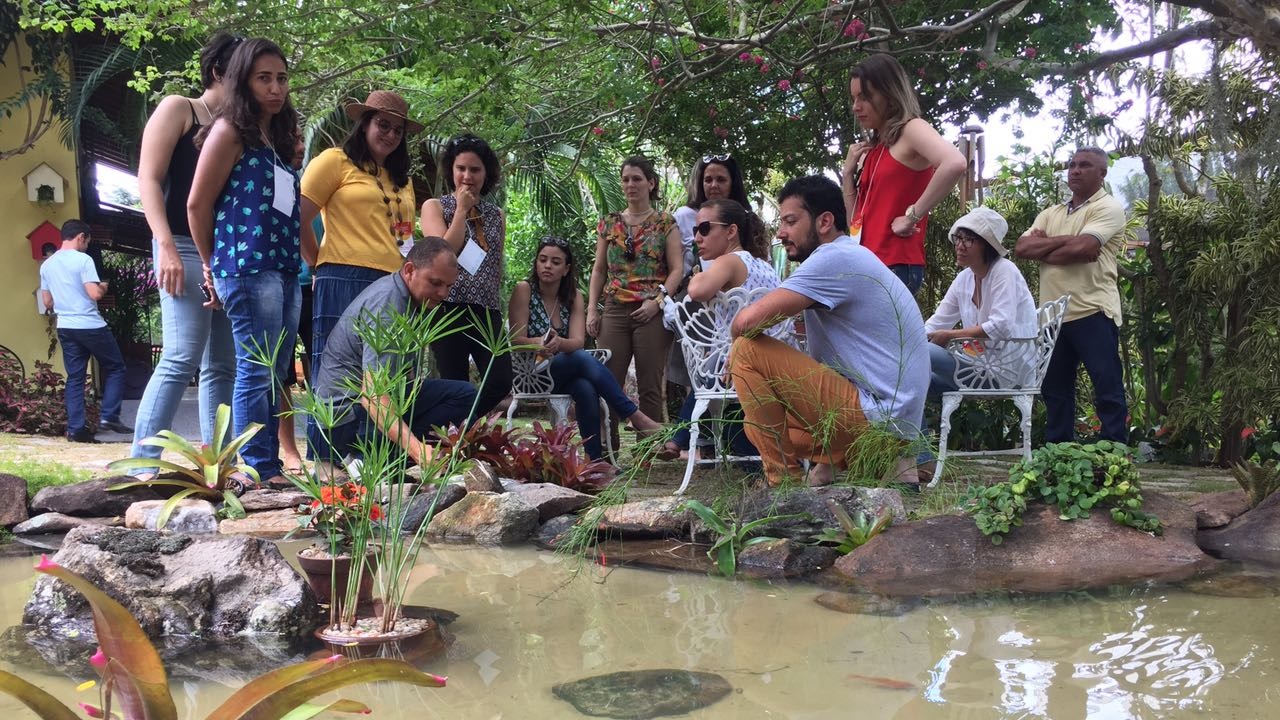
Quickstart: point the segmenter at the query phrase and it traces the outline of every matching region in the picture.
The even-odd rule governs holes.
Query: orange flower
[[[369,516],[372,521],[379,521],[382,517],[382,511],[380,506],[376,504],[371,506]]]

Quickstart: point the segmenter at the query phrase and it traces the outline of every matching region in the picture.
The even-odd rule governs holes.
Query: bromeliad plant
[[[963,507],[972,514],[980,531],[991,538],[992,544],[1000,544],[1013,527],[1020,526],[1029,501],[1041,501],[1058,507],[1062,521],[1088,517],[1094,507],[1108,507],[1115,522],[1157,535],[1163,530],[1160,519],[1142,511],[1139,477],[1127,446],[1109,440],[1087,445],[1076,443],[1051,443],[1033,452],[1031,459],[1020,462],[1010,470],[1009,480],[987,487],[973,487],[963,502]]]
[[[744,524],[734,518],[724,519],[712,509],[697,500],[688,500],[683,504],[682,509],[693,511],[703,522],[717,534],[717,538],[706,554],[714,561],[720,573],[726,577],[735,576],[738,556],[745,547],[776,539],[768,536],[752,536],[755,532],[773,523],[803,518],[806,514],[792,514],[763,517]]]
[[[836,544],[836,550],[842,554],[847,554],[862,546],[889,526],[894,517],[889,513],[868,519],[866,515],[860,512],[853,517],[835,501],[828,498],[826,504],[840,525],[840,530],[828,527],[813,539],[818,543]]]
[[[81,576],[42,557],[35,569],[71,586],[83,594],[91,606],[99,649],[88,661],[101,678],[99,705],[80,703],[81,708],[90,718],[110,718],[121,716],[126,720],[177,720],[178,715],[159,654],[129,611]],[[446,678],[421,672],[402,660],[376,659],[347,660],[339,654],[326,658],[294,664],[267,673],[247,683],[208,715],[208,720],[279,719],[303,720],[327,710],[367,715],[371,711],[365,704],[343,699],[323,705],[310,704],[311,698],[352,684],[389,680],[425,687],[445,687]],[[11,673],[0,671],[0,690],[16,698],[45,720],[79,720],[76,712],[39,687]]]
[[[216,502],[223,501],[232,513],[243,517],[244,511],[236,495],[246,487],[235,475],[241,474],[256,483],[260,481],[254,468],[239,462],[239,452],[246,442],[263,427],[257,423],[250,423],[242,434],[230,441],[226,440],[231,419],[231,408],[223,403],[216,410],[213,441],[198,448],[181,436],[169,430],[161,430],[157,436],[144,439],[141,443],[177,453],[188,462],[190,466],[155,458],[123,458],[107,465],[110,470],[119,471],[160,469],[163,473],[153,478],[117,484],[108,489],[115,491],[142,486],[153,487],[160,486],[181,488],[165,502],[157,519],[157,529],[163,528],[178,502],[191,496],[204,497]]]

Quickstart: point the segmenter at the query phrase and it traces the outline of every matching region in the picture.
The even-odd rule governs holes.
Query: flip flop
[[[656,451],[655,456],[658,460],[668,461],[677,459],[681,456],[682,449],[672,444],[665,444]]]

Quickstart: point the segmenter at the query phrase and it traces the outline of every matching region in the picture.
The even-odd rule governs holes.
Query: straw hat
[[[963,228],[978,235],[994,248],[1001,257],[1005,257],[1008,251],[1003,244],[1003,239],[1008,229],[1008,223],[999,213],[987,207],[979,207],[975,208],[957,220],[952,226],[949,234],[954,235],[957,229]]]
[[[395,116],[404,120],[406,124],[406,134],[414,134],[423,130],[424,126],[408,117],[408,104],[398,93],[384,90],[375,90],[369,94],[365,102],[361,103],[353,101],[345,105],[345,113],[350,119],[358,121],[364,113],[369,111],[382,112]]]

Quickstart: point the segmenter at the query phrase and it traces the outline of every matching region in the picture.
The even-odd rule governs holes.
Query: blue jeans
[[[739,403],[731,403],[725,408],[724,415],[729,422],[719,423],[708,423],[706,414],[700,420],[700,445],[706,440],[713,439],[718,424],[721,441],[731,454],[737,456],[754,456],[760,454],[743,431],[743,415]],[[688,450],[691,436],[689,424],[691,422],[696,399],[695,395],[691,388],[680,410],[680,426],[672,437],[672,442],[684,450]]]
[[[116,340],[110,329],[105,327],[91,329],[58,329],[57,334],[62,350],[67,379],[64,397],[67,413],[67,428],[69,435],[87,432],[85,412],[85,386],[87,366],[91,356],[98,359],[102,375],[103,393],[101,409],[102,421],[119,421],[124,388],[125,366]]]
[[[552,361],[550,370],[555,392],[570,395],[575,403],[578,426],[586,451],[591,458],[598,460],[604,456],[600,436],[601,420],[598,403],[602,398],[619,418],[626,418],[636,413],[639,408],[625,393],[608,369],[591,355],[582,350],[577,350],[570,353],[559,353]]]
[[[1075,403],[1078,368],[1082,362],[1093,383],[1095,408],[1100,421],[1102,439],[1128,443],[1127,406],[1123,382],[1123,371],[1119,355],[1119,331],[1114,321],[1100,311],[1083,318],[1063,323],[1040,390],[1047,409],[1046,442],[1069,442],[1075,439],[1076,408]]]
[[[891,272],[903,282],[914,297],[922,285],[924,274],[924,265],[918,265],[896,264],[887,266]]]
[[[956,368],[956,361],[946,348],[929,342],[928,348],[930,357],[931,373],[928,391],[928,398],[932,400],[939,400],[944,392],[956,391],[958,387],[954,379],[954,375]]]
[[[140,444],[140,440],[157,435],[160,430],[171,429],[183,395],[193,376],[199,371],[199,411],[202,442],[212,442],[215,413],[220,404],[230,405],[235,374],[235,358],[230,324],[224,311],[204,308],[200,286],[203,282],[202,262],[193,242],[189,237],[174,235],[174,242],[184,269],[183,296],[176,297],[160,289],[163,351],[138,405],[131,457],[160,458],[162,448]],[[159,256],[158,244],[153,240],[153,259]],[[139,469],[131,471],[137,475],[147,471]]]
[[[278,443],[278,393],[283,391],[295,347],[300,301],[300,291],[297,274],[278,271],[262,271],[251,275],[213,279],[231,324],[236,356],[236,374],[232,401],[235,435],[241,434],[250,423],[260,423],[264,426],[248,440],[241,451],[244,462],[255,470],[263,481],[282,475]],[[276,349],[279,344],[273,367],[266,367],[253,361],[254,355],[265,355]]]
[[[448,380],[427,379],[415,398],[414,407],[402,417],[416,437],[423,438],[436,426],[460,425],[467,420],[477,394],[476,388],[468,382]],[[332,428],[326,438],[319,428],[308,425],[308,444],[313,450],[316,459],[341,464],[347,455],[360,456],[359,443],[381,432],[358,403],[351,408],[352,420]]]

